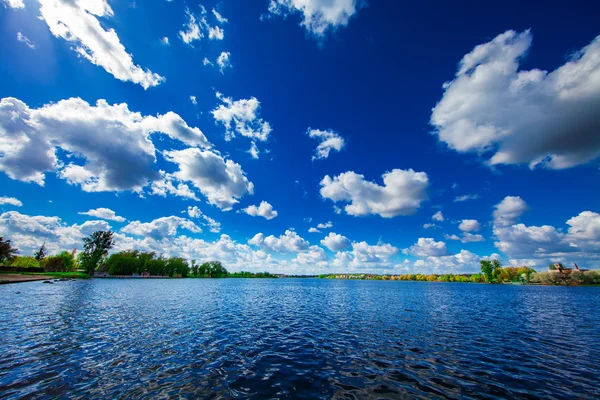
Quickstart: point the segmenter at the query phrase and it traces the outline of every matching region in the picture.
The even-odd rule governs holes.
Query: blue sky
[[[591,2],[504,2],[500,8],[478,2],[409,4],[392,1],[318,0],[204,1],[0,0],[0,234],[13,240],[25,255],[45,242],[52,251],[79,248],[82,237],[97,229],[113,229],[117,235],[117,250],[136,248],[201,260],[221,259],[228,269],[295,273],[360,272],[476,272],[481,257],[497,257],[507,264],[543,267],[550,261],[577,262],[587,267],[600,266],[600,38],[596,19],[600,9]]]

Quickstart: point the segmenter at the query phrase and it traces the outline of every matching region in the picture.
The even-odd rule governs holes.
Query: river
[[[546,287],[449,283],[299,279],[219,279],[121,280],[95,280],[48,283],[34,282],[0,286],[0,397],[145,398],[431,398],[600,398],[600,287]]]

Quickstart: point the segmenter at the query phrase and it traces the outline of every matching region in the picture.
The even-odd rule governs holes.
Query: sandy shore
[[[0,282],[11,283],[15,283],[31,281],[49,280],[55,279],[53,277],[40,275],[33,275],[11,274],[0,274]]]

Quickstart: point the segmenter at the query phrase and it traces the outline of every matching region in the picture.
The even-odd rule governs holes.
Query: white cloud
[[[197,105],[197,101],[196,96],[190,96],[190,101],[191,101],[193,105]]]
[[[221,229],[221,224],[212,218],[202,213],[200,209],[196,206],[188,206],[187,213],[190,218],[202,218],[205,222],[202,224],[209,227],[210,232],[219,233]]]
[[[211,112],[216,122],[223,124],[226,129],[225,140],[230,140],[234,137],[236,133],[254,140],[265,141],[267,140],[272,130],[270,124],[262,119],[259,115],[260,109],[260,102],[254,97],[233,101],[232,98],[223,96],[220,92],[216,92],[217,98],[223,103],[213,110]]]
[[[382,175],[384,185],[382,186],[370,181],[366,181],[363,176],[351,171],[343,173],[333,179],[327,175],[320,183],[321,187],[320,191],[321,197],[337,202],[349,202],[350,204],[344,206],[345,212],[350,215],[361,216],[376,214],[388,219],[400,215],[413,215],[423,202],[428,199],[426,190],[429,184],[427,174],[423,172],[416,172],[411,169],[407,170],[395,169]]]
[[[308,250],[303,252],[299,253],[294,261],[301,264],[320,265],[325,265],[328,258],[325,252],[321,247],[314,245],[315,246],[310,246]]]
[[[470,232],[477,231],[481,229],[481,225],[477,220],[471,219],[463,219],[459,225],[459,229],[464,232]]]
[[[35,49],[36,47],[34,43],[26,36],[21,33],[22,32],[17,32],[17,39],[18,41],[23,43],[29,47],[31,49]]]
[[[600,36],[596,37],[590,44],[572,55],[566,63],[551,72],[536,69],[519,71],[519,64],[530,49],[532,38],[530,31],[521,32],[507,31],[487,43],[477,46],[461,60],[455,79],[444,84],[445,94],[432,112],[431,121],[440,140],[458,152],[475,152],[481,155],[491,155],[487,162],[491,165],[506,164],[529,164],[530,168],[541,166],[553,169],[564,169],[589,162],[600,155],[600,115],[597,110],[600,97]]]
[[[398,253],[398,249],[392,245],[387,243],[379,243],[376,245],[370,245],[366,242],[356,242],[352,243],[352,253],[354,257],[352,263],[354,266],[358,266],[372,264],[378,264],[384,266],[390,263],[390,257]]]
[[[493,214],[494,218],[494,224],[498,226],[508,226],[516,223],[523,213],[529,209],[529,208],[523,199],[517,196],[506,196],[500,203],[494,206],[495,210]]]
[[[468,195],[463,195],[455,197],[454,202],[462,202],[470,200],[476,200],[480,198],[481,197],[477,194],[466,194]]]
[[[121,229],[121,232],[143,237],[147,237],[159,241],[168,237],[175,237],[179,229],[185,229],[194,233],[199,233],[203,230],[191,221],[177,216],[160,217],[148,223],[143,223],[139,221],[133,221]]]
[[[184,25],[184,29],[179,32],[179,36],[183,42],[191,46],[193,42],[202,39],[207,33],[210,40],[223,40],[224,36],[224,30],[218,26],[211,26],[206,19],[206,9],[201,5],[201,11],[202,17],[198,18],[187,7],[185,11],[187,21]]]
[[[226,68],[231,67],[230,56],[230,52],[221,52],[221,53],[218,57],[216,62],[219,67],[220,72],[223,73]]]
[[[245,213],[253,217],[260,216],[268,220],[270,220],[278,216],[278,212],[274,210],[272,205],[265,201],[261,201],[259,206],[252,205],[242,210],[245,212]]]
[[[132,57],[126,50],[114,29],[105,30],[100,24],[99,17],[107,18],[114,16],[113,11],[106,0],[39,0],[41,17],[46,23],[54,36],[65,40],[72,44],[72,48],[78,55],[103,68],[116,78],[122,81],[129,81],[139,84],[146,89],[160,84],[166,78],[134,64]]]
[[[24,9],[25,7],[23,0],[3,0],[4,3],[7,7],[15,9]]]
[[[328,223],[319,223],[317,226],[318,229],[328,229],[333,227],[333,225],[331,221],[326,222]]]
[[[12,197],[9,197],[3,196],[1,197],[0,198],[0,205],[12,205],[17,207],[21,207],[23,205],[21,201],[16,198]]]
[[[219,23],[223,24],[228,22],[228,19],[222,16],[217,10],[213,8],[212,11],[212,12]]]
[[[451,272],[455,273],[468,272],[480,272],[480,259],[496,259],[500,257],[496,254],[494,254],[488,257],[481,257],[467,250],[462,250],[458,253],[453,255],[435,256],[426,257],[415,261],[414,266],[422,270],[428,270],[432,273],[436,273]]]
[[[209,65],[213,65],[213,64],[210,60],[209,61],[207,57],[204,57],[203,62],[203,64],[204,66]]]
[[[185,13],[186,11],[187,22],[184,24],[185,30],[179,31],[179,36],[184,43],[191,45],[193,41],[201,39],[204,35],[201,30],[198,22],[195,16],[190,12],[189,8],[186,8]]]
[[[250,244],[272,252],[283,253],[301,252],[307,250],[309,247],[309,242],[302,238],[294,230],[286,230],[284,234],[278,237],[271,235],[266,237],[262,232],[257,234],[247,242]]]
[[[309,228],[308,232],[311,233],[321,233],[321,231],[314,227],[310,227],[312,228]]]
[[[426,229],[433,228],[437,227],[437,225],[433,223],[425,223],[424,225],[423,223],[423,228]]]
[[[164,151],[163,154],[166,160],[178,164],[179,170],[172,175],[183,182],[190,182],[204,194],[210,203],[224,210],[230,210],[234,204],[238,203],[238,199],[242,197],[247,193],[252,194],[254,189],[253,185],[247,178],[240,165],[230,160],[226,160],[218,154],[208,151],[204,151],[197,148],[188,148],[183,150]]]
[[[178,182],[178,178],[173,175],[161,170],[159,172],[160,178],[152,182],[150,190],[151,194],[165,197],[169,194],[190,199],[192,200],[199,201],[196,193],[192,191],[188,185],[182,182]]]
[[[307,134],[312,138],[319,140],[320,142],[315,151],[315,153],[312,158],[312,160],[321,159],[327,159],[331,150],[341,151],[345,144],[344,138],[337,133],[331,130],[321,130],[308,128]]]
[[[347,25],[350,19],[357,11],[357,0],[271,0],[269,4],[268,10],[271,15],[281,15],[285,17],[290,14],[300,14],[302,17],[301,25],[305,28],[307,32],[317,37],[323,37],[327,31],[334,30],[340,27]]]
[[[161,39],[161,43],[165,45],[165,46],[169,46],[170,44],[169,38],[168,37],[164,37]]]
[[[102,208],[92,209],[86,212],[79,212],[78,214],[91,216],[103,219],[110,220],[118,222],[124,222],[126,219],[123,217],[116,215],[115,211],[108,208]]]
[[[127,103],[110,105],[104,100],[98,100],[94,107],[78,97],[49,104],[33,110],[20,100],[13,98],[0,99],[0,169],[12,179],[44,185],[45,172],[58,171],[58,176],[89,192],[132,190],[139,191],[151,181],[159,178],[159,173],[153,169],[156,159],[154,146],[149,135],[158,132],[163,133],[186,144],[207,147],[211,146],[202,132],[197,128],[190,128],[180,116],[172,112],[156,116],[145,116],[129,110]],[[61,148],[66,155],[64,159],[58,159],[56,148]]]
[[[403,250],[403,253],[413,255],[419,257],[431,257],[429,256],[438,257],[448,255],[448,251],[445,243],[441,241],[437,242],[432,238],[419,238],[417,242],[412,246],[408,248]]]
[[[209,39],[219,40],[223,40],[224,38],[224,30],[218,26],[210,27],[212,26],[207,26],[207,28],[209,32]]]
[[[432,216],[432,220],[436,221],[443,222],[445,219],[442,212],[440,211],[438,211]]]
[[[482,235],[478,234],[473,234],[468,232],[464,232],[461,237],[455,234],[449,235],[445,235],[446,240],[451,240],[460,241],[463,243],[480,242],[485,240],[485,239]]]
[[[257,146],[255,142],[252,142],[251,145],[250,149],[246,152],[250,154],[253,159],[258,159],[259,157],[260,151]]]
[[[346,249],[351,245],[351,241],[346,237],[342,235],[332,232],[330,232],[322,241],[321,239],[321,244],[326,247],[330,250],[334,252],[340,251]]]
[[[0,230],[6,238],[10,238],[16,247],[18,247],[21,255],[33,254],[44,242],[49,252],[55,253],[62,250],[80,249],[82,244],[82,238],[97,230],[107,230],[111,227],[104,221],[87,221],[81,225],[74,224],[70,226],[62,222],[61,218],[57,217],[37,216],[31,216],[12,211],[0,214]]]

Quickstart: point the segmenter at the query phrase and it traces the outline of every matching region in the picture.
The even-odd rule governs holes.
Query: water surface
[[[296,279],[235,279],[207,280],[189,279],[185,280],[91,280],[45,284],[37,282],[0,286],[0,397],[153,398],[371,398],[600,398],[600,287],[540,287],[446,283]]]

